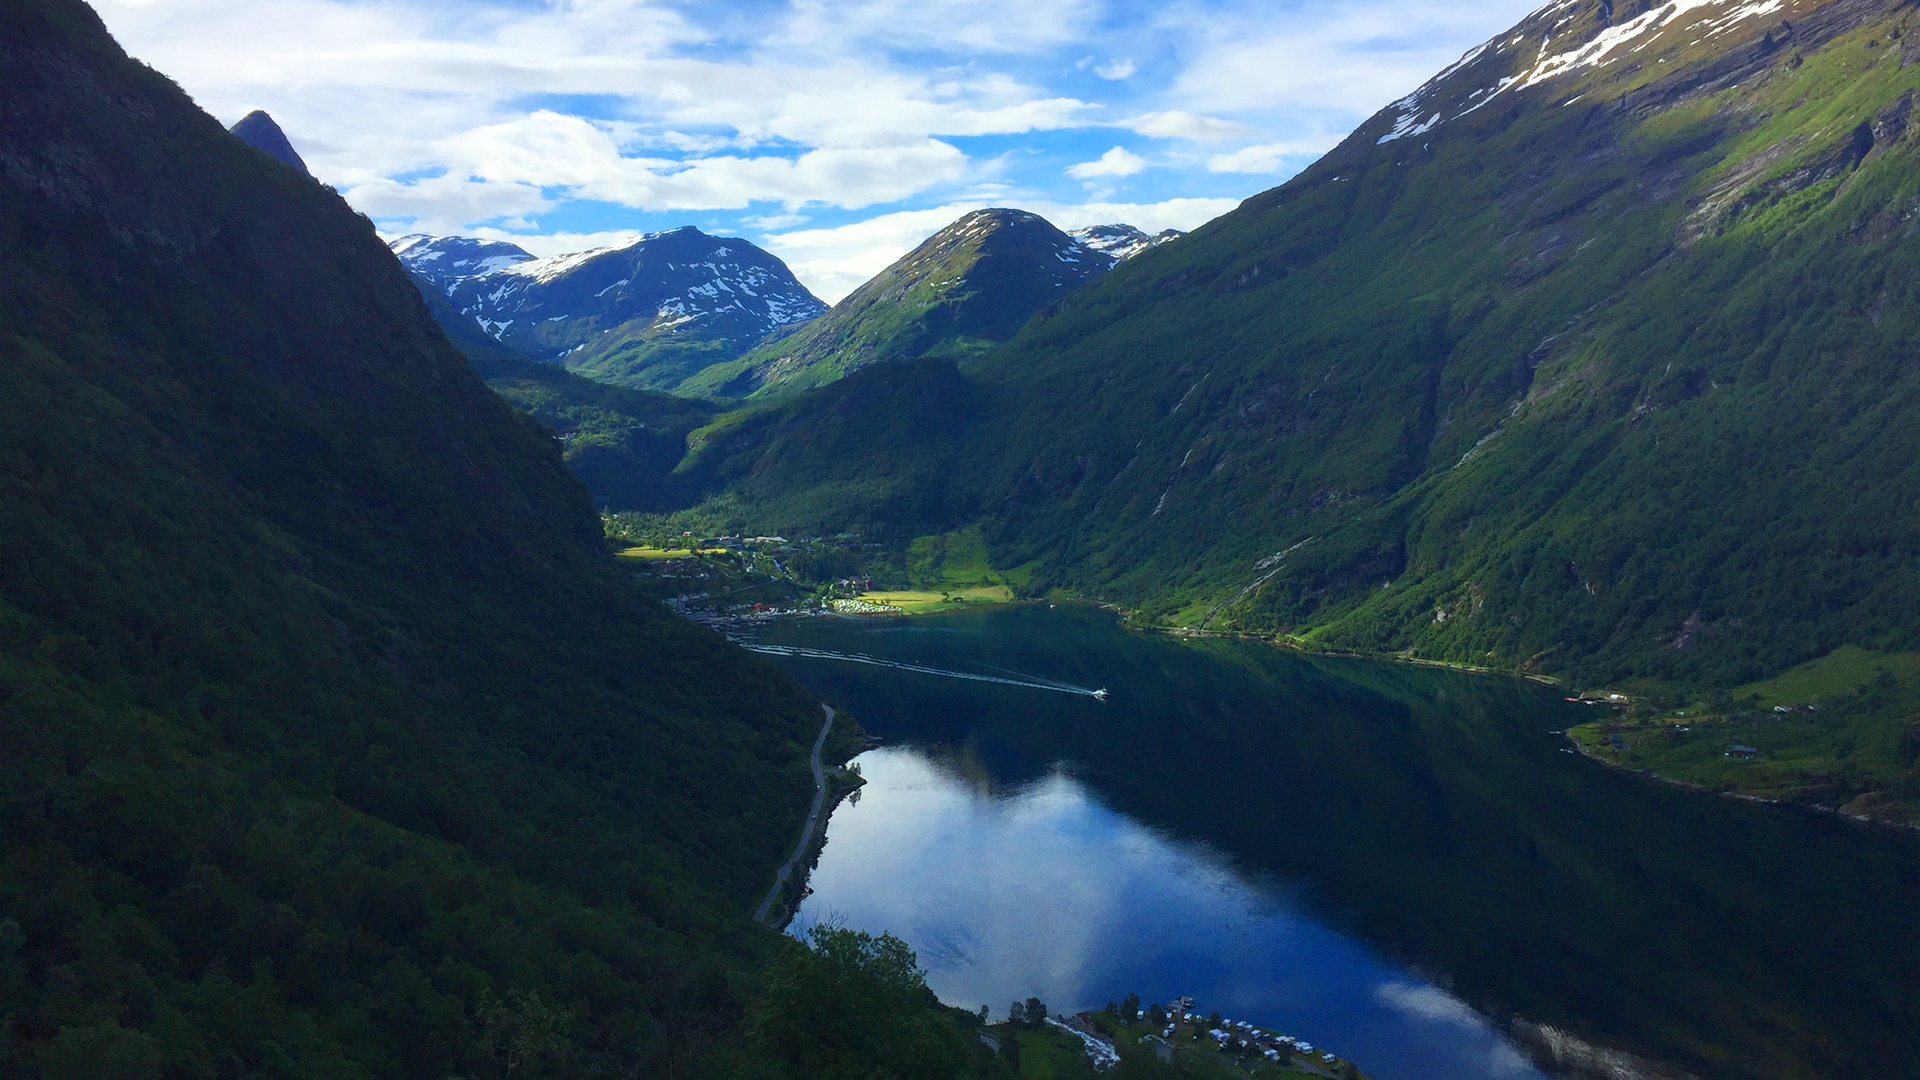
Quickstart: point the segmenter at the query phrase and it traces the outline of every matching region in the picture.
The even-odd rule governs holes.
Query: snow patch
[[[1629,43],[1677,24],[1687,13],[1728,2],[1726,0],[1671,0],[1624,23],[1609,28],[1582,46],[1548,56],[1543,45],[1543,57],[1520,85],[1525,88],[1573,71],[1601,66],[1617,50]],[[1784,6],[1784,0],[1765,0],[1745,5],[1712,23],[1718,33],[1730,29],[1741,21],[1778,11]],[[1644,41],[1632,51],[1638,51],[1649,43]]]
[[[1421,135],[1430,130],[1441,121],[1442,113],[1436,112],[1423,122],[1416,122],[1419,112],[1410,112],[1403,115],[1388,134],[1377,139],[1377,145],[1383,145],[1389,142],[1404,138]]]

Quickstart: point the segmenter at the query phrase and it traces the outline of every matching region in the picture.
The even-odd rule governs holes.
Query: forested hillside
[[[1037,564],[1035,581],[1123,603],[1153,622],[1284,633],[1309,644],[1561,673],[1590,684],[1642,676],[1732,687],[1849,643],[1880,650],[1920,646],[1920,240],[1920,133],[1912,124],[1920,16],[1893,0],[1799,0],[1793,3],[1553,4],[1378,115],[1305,173],[1180,241],[1129,260],[963,371],[953,422],[892,441],[894,406],[849,414],[857,387],[794,405],[761,441],[727,444],[732,476],[759,528],[862,526],[903,537],[983,522],[999,565]],[[866,473],[843,457],[821,471],[816,432],[829,422],[873,433]],[[844,475],[900,476],[935,474],[938,497],[848,485]]]
[[[164,77],[128,59],[79,0],[16,0],[0,8],[0,1077],[446,1077],[741,1075],[743,1017],[780,939],[749,916],[791,843],[812,787],[805,757],[822,712],[790,679],[646,600],[604,554],[599,520],[548,434],[500,401],[456,353],[371,225],[322,185],[233,138]]]

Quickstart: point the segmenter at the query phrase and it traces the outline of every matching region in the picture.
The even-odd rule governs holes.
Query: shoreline
[[[827,774],[822,765],[820,756],[837,716],[837,711],[830,705],[822,703],[825,720],[813,746],[809,762],[816,788],[812,806],[804,823],[800,840],[793,853],[778,870],[773,884],[755,912],[754,920],[763,922],[792,877],[794,871],[813,846],[816,836],[824,836],[824,812],[829,812],[824,804],[828,789]],[[805,875],[803,871],[800,881],[804,885]]]
[[[859,791],[864,784],[852,784],[839,789],[823,807],[819,826],[809,844],[796,876],[787,883],[792,886],[787,897],[776,904],[768,915],[779,915],[776,921],[761,920],[776,929],[784,933],[791,924],[805,900],[812,892],[809,882],[811,874],[816,867],[827,840],[827,825],[838,806]]]
[[[1007,601],[959,603],[936,610],[859,613],[823,611],[806,615],[779,616],[783,619],[832,615],[852,619],[911,619],[977,609],[1069,604],[1112,612],[1129,632],[1196,640],[1224,640],[1262,643],[1304,656],[1405,665],[1475,675],[1514,678],[1549,687],[1565,688],[1565,680],[1555,676],[1423,658],[1399,653],[1368,653],[1318,648],[1276,634],[1239,631],[1219,631],[1136,623],[1132,612],[1112,602],[1078,598],[1018,599]],[[1920,832],[1920,824],[1846,812],[1840,806],[1809,799],[1770,797],[1714,787],[1600,757],[1571,734],[1575,724],[1562,731],[1562,737],[1579,754],[1600,766],[1704,794],[1831,815],[1861,824]],[[1636,699],[1624,691],[1589,690],[1587,695],[1616,706]]]
[[[1763,796],[1724,788],[1718,788],[1668,775],[1649,769],[1636,768],[1598,756],[1592,749],[1573,737],[1570,729],[1562,733],[1567,742],[1583,757],[1605,768],[1706,795],[1795,810],[1829,815],[1865,825],[1897,829],[1920,833],[1920,823],[1890,820],[1847,812],[1839,806],[1817,801]]]

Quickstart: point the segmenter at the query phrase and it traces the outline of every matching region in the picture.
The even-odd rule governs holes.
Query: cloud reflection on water
[[[1108,808],[1081,782],[1061,769],[1013,790],[994,790],[984,770],[963,755],[937,758],[915,748],[887,747],[859,758],[868,785],[858,803],[840,806],[793,933],[830,918],[873,932],[889,931],[914,946],[934,991],[949,1004],[1003,1014],[1009,1001],[1037,994],[1060,1012],[1094,1007],[1134,990],[1150,1001],[1193,993],[1204,1008],[1286,1031],[1354,1058],[1375,1077],[1538,1077],[1477,1013],[1445,992],[1382,962],[1357,943],[1313,920],[1278,885],[1250,882],[1214,850],[1160,834]]]

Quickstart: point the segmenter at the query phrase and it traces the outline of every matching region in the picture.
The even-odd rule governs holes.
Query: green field
[[[1795,667],[1772,678],[1738,687],[1731,692],[1736,700],[1752,699],[1762,708],[1805,703],[1850,692],[1874,680],[1878,671],[1884,669],[1903,682],[1920,675],[1920,652],[1884,653],[1846,644],[1821,658]]]
[[[673,549],[645,546],[634,546],[618,552],[618,558],[658,561],[693,557],[699,555],[723,555],[729,553],[724,549]]]
[[[908,577],[914,590],[967,599],[1005,602],[1012,599],[1031,584],[1032,564],[1003,571],[992,567],[981,529],[976,525],[960,531],[916,538],[909,547],[907,566]]]
[[[1920,824],[1920,655],[1842,647],[1825,657],[1709,700],[1709,704],[1628,718],[1612,713],[1568,732],[1590,755],[1607,762],[1718,791],[1793,801],[1809,801],[1880,820]],[[1753,748],[1752,757],[1733,757],[1734,746]]]

